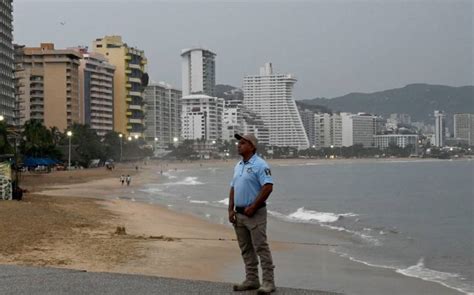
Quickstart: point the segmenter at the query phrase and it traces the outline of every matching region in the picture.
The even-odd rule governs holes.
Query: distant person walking
[[[121,175],[120,178],[121,185],[123,186],[125,181],[125,176],[123,175]]]
[[[131,182],[131,176],[129,175],[127,175],[126,180],[127,186],[129,186]]]
[[[238,145],[238,153],[242,156],[242,160],[237,163],[235,167],[229,195],[229,205],[228,209],[229,221],[233,224],[245,266],[246,279],[240,284],[233,285],[233,291],[242,291],[258,289],[257,294],[266,294],[276,291],[274,280],[274,266],[270,249],[267,240],[266,232],[267,216],[266,201],[273,189],[273,181],[270,169],[267,163],[256,154],[257,144],[257,138],[252,134],[240,135],[236,133],[235,138],[239,140]],[[258,257],[260,258],[262,273],[262,284],[260,284],[258,273],[258,266],[259,262]]]

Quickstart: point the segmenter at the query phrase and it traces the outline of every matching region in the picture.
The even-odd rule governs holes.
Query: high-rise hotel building
[[[79,67],[80,61],[82,54],[74,50],[56,50],[53,43],[42,43],[40,47],[24,47],[18,46],[15,56],[15,76],[18,92],[19,122],[20,126],[30,119],[40,120],[46,127],[57,127],[62,132],[74,123],[80,123]]]
[[[455,139],[460,140],[466,143],[470,146],[474,146],[474,114],[466,113],[458,113],[453,115],[454,123],[454,135]]]
[[[12,42],[13,38],[12,32],[13,28],[12,23],[13,18],[12,15],[12,0],[4,0],[0,2],[0,27],[1,31],[0,38],[0,115],[3,115],[7,122],[14,125],[15,115],[15,94],[14,71],[14,50]]]
[[[215,58],[216,54],[207,49],[199,48],[183,49],[181,54],[182,62],[182,92],[183,96],[186,96],[194,94],[204,94],[213,97],[215,96],[215,81],[216,77],[215,66]]]
[[[434,111],[435,123],[435,133],[434,140],[435,138],[434,146],[438,147],[442,147],[444,146],[445,136],[446,135],[445,130],[445,114],[441,111],[436,110]]]
[[[86,48],[78,48],[77,50],[82,53],[83,58],[81,59],[80,70],[80,86],[81,102],[80,106],[81,112],[81,122],[90,126],[99,136],[103,136],[108,132],[113,131],[114,116],[113,118],[114,105],[113,82],[115,67],[108,62],[104,55],[94,52],[88,52]]]
[[[300,149],[307,149],[310,145],[292,93],[293,87],[297,80],[294,76],[286,74],[273,74],[271,62],[260,69],[260,75],[251,75],[244,78],[243,88],[244,94],[244,105],[249,109],[259,115],[263,120],[270,133],[269,145],[273,146],[290,147],[294,147]]]
[[[173,138],[180,138],[181,132],[181,104],[180,102],[182,95],[181,91],[172,87],[171,85],[162,82],[160,83],[152,83],[146,87],[144,95],[147,109],[146,118],[146,124],[147,128],[145,134],[147,141],[154,142],[155,146],[167,146],[174,143]]]
[[[143,137],[145,129],[145,111],[143,95],[144,85],[142,85],[142,78],[145,74],[145,66],[147,62],[143,51],[129,46],[123,42],[121,36],[104,36],[106,37],[96,39],[93,43],[93,51],[103,54],[109,61],[109,63],[115,66],[114,81],[114,131],[121,133],[127,136],[136,136]]]

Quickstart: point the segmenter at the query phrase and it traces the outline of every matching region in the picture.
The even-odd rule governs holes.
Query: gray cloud
[[[243,75],[258,73],[258,69],[264,62],[272,61],[277,72],[295,74],[298,79],[295,90],[296,99],[339,96],[354,91],[367,92],[403,86],[408,83],[423,82],[459,86],[473,83],[473,5],[471,1],[368,1],[258,2],[208,2],[106,1],[52,1],[16,0],[14,4],[14,42],[31,46],[47,41],[56,43],[58,48],[79,45],[90,45],[93,39],[109,34],[120,34],[129,45],[144,49],[149,60],[148,70],[153,80],[164,80],[180,88],[180,50],[193,46],[204,46],[217,52],[217,82],[241,86]]]

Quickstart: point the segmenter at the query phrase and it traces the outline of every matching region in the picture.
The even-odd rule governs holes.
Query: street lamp
[[[71,131],[67,131],[67,135],[69,139],[69,147],[68,151],[69,149],[68,158],[68,170],[70,170],[71,166],[71,140],[73,133]]]
[[[137,140],[139,136],[137,135],[136,135],[133,137]]]
[[[120,161],[122,161],[122,142],[123,134],[120,133],[119,135],[120,141]]]
[[[129,140],[127,141],[129,141],[133,140],[132,139],[131,135],[130,137],[129,135],[127,139]]]
[[[0,115],[0,121],[4,121],[4,119],[5,119],[3,115]]]
[[[156,136],[154,139],[154,149],[156,152],[156,145],[158,141],[158,139]]]

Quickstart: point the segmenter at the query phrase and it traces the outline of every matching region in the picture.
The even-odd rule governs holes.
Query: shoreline
[[[118,178],[110,178],[110,174],[104,173],[102,178],[94,177],[83,183],[68,183],[72,179],[67,174],[73,171],[51,173],[66,173],[66,183],[48,184],[40,190],[31,189],[39,196],[46,195],[64,199],[84,198],[99,208],[112,213],[107,223],[110,232],[118,225],[125,226],[127,235],[112,237],[130,242],[132,253],[129,258],[108,266],[72,262],[63,266],[83,267],[89,270],[106,270],[114,272],[132,273],[191,279],[200,279],[214,281],[239,281],[243,276],[243,268],[238,247],[232,229],[227,226],[213,223],[189,214],[174,211],[160,205],[143,203],[120,199],[116,194],[124,190],[118,184]],[[297,260],[301,268],[316,272],[321,279],[317,288],[353,294],[378,294],[395,283],[403,285],[406,291],[415,290],[422,292],[441,292],[445,294],[461,294],[451,288],[446,288],[437,283],[425,281],[398,273],[394,270],[378,270],[373,267],[341,257],[325,246],[310,247],[303,245],[292,245],[270,241],[277,263],[277,276],[280,269],[283,274],[277,277],[277,283],[288,287],[296,265],[291,260]],[[149,164],[134,175],[129,193],[136,187],[153,180],[160,176],[149,172],[161,165],[153,166]],[[217,163],[201,162],[188,163],[162,163],[169,169],[193,169],[203,164],[207,167],[215,167]],[[315,270],[305,259],[309,255],[316,255],[319,268]],[[372,289],[362,284],[372,277],[380,279]],[[220,165],[235,165],[234,161],[219,161]],[[269,164],[292,164],[296,161],[280,161]],[[383,294],[411,294],[400,292],[386,293]],[[349,285],[360,285],[361,291]],[[305,158],[295,164],[309,162]],[[325,163],[342,160],[321,160]],[[326,273],[329,268],[333,273]],[[344,284],[340,281],[350,282]]]

